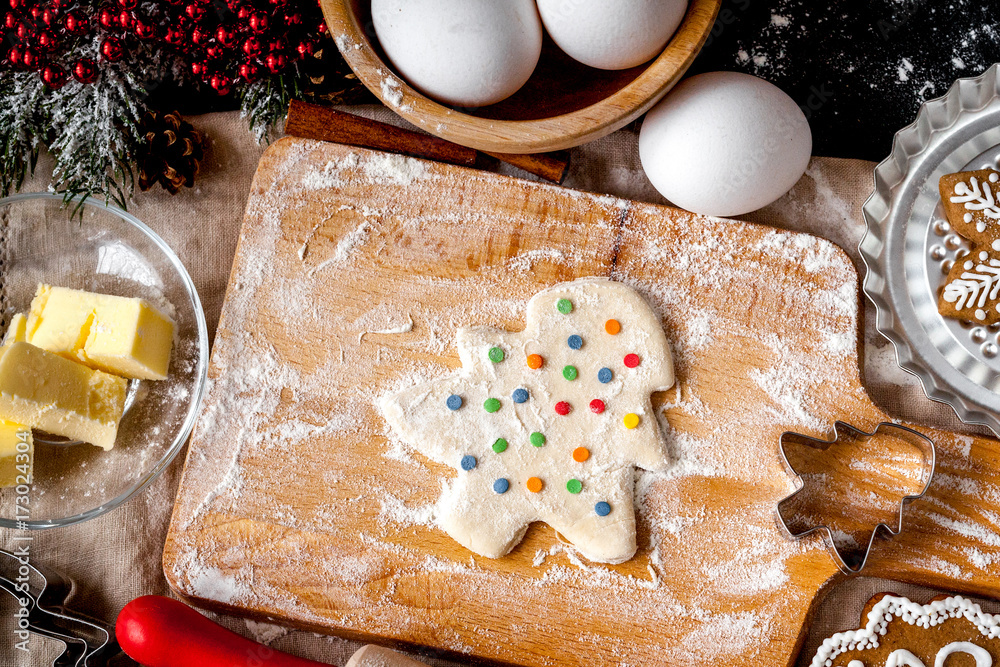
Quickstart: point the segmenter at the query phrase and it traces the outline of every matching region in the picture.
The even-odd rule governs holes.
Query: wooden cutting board
[[[286,138],[267,149],[255,177],[211,362],[210,387],[192,439],[164,553],[164,572],[175,591],[200,605],[324,632],[388,643],[418,644],[511,664],[786,664],[796,656],[818,592],[841,577],[821,538],[788,541],[775,526],[775,505],[796,486],[779,459],[778,438],[786,429],[825,437],[839,418],[869,430],[885,418],[862,389],[858,369],[858,277],[847,256],[832,244],[814,237],[310,140]],[[609,276],[638,288],[660,314],[675,356],[679,384],[656,398],[674,465],[666,474],[637,473],[639,553],[623,565],[584,563],[549,527],[536,523],[511,555],[495,561],[473,555],[433,525],[434,505],[449,471],[396,442],[374,405],[385,393],[459,368],[453,335],[458,327],[487,324],[519,331],[529,296],[554,283],[590,275]],[[877,545],[865,573],[988,596],[998,595],[994,563],[1000,562],[1000,447],[997,442],[922,429],[938,443],[938,471],[928,495],[909,509],[903,536]],[[845,496],[858,502],[851,519],[865,526],[887,517],[884,498],[896,493],[873,472],[897,460],[877,447],[844,469],[856,472]]]

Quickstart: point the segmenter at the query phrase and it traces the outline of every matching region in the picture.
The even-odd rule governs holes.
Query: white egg
[[[687,7],[687,0],[537,0],[538,9],[545,27],[556,44],[572,58],[589,66],[607,70],[625,69],[642,64],[660,54],[684,17]]]
[[[542,41],[542,27],[534,0],[372,0],[372,13],[375,30],[382,47],[396,71],[412,85],[428,96],[445,103],[460,106],[483,106],[501,101],[520,89],[532,74],[540,56]]]
[[[721,216],[732,216],[756,210],[770,204],[791,189],[807,168],[812,148],[812,136],[806,117],[795,101],[773,84],[747,74],[731,72],[711,72],[692,77],[682,82],[648,113],[643,122],[639,140],[640,159],[646,175],[659,192],[675,205],[697,213]]]

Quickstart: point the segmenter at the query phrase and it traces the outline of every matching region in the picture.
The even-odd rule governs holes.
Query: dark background
[[[807,113],[813,134],[815,155],[881,160],[888,155],[894,133],[914,120],[921,102],[943,95],[957,78],[977,76],[1000,58],[1000,1],[942,0],[725,0],[708,42],[689,73],[719,70],[742,71],[771,81],[793,97]],[[180,101],[181,112],[190,113],[237,108],[236,102],[203,92]],[[166,106],[178,106],[176,96]]]

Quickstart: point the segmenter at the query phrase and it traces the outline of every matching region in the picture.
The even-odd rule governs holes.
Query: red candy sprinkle
[[[571,407],[569,403],[564,401],[559,401],[561,402],[556,403],[555,408],[556,413],[564,416],[569,414]]]
[[[624,365],[629,368],[636,368],[640,363],[640,357],[636,354],[632,353],[625,356],[624,361]]]
[[[602,414],[605,410],[605,403],[599,399],[595,399],[590,402],[590,410],[596,414]]]

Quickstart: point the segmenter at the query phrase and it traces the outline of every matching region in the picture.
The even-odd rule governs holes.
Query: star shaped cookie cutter
[[[923,434],[913,429],[889,422],[880,422],[873,432],[866,432],[844,421],[836,421],[833,440],[826,440],[791,432],[782,433],[779,441],[782,460],[790,475],[794,477],[798,488],[779,502],[776,507],[777,519],[786,535],[796,541],[818,532],[822,534],[835,562],[843,573],[850,575],[859,573],[865,566],[877,537],[881,532],[888,539],[899,535],[902,530],[903,513],[906,506],[925,495],[931,485],[936,465],[936,450],[934,442]],[[866,547],[857,551],[863,554],[859,560],[847,559],[835,540],[833,531],[829,525],[822,524],[797,532],[791,529],[786,521],[784,509],[806,490],[805,482],[789,461],[786,448],[791,443],[824,451],[837,443],[845,436],[852,438],[871,438],[891,431],[897,431],[922,452],[924,460],[923,468],[925,481],[919,493],[904,496],[900,501],[895,528],[884,522],[880,522],[873,528]]]

